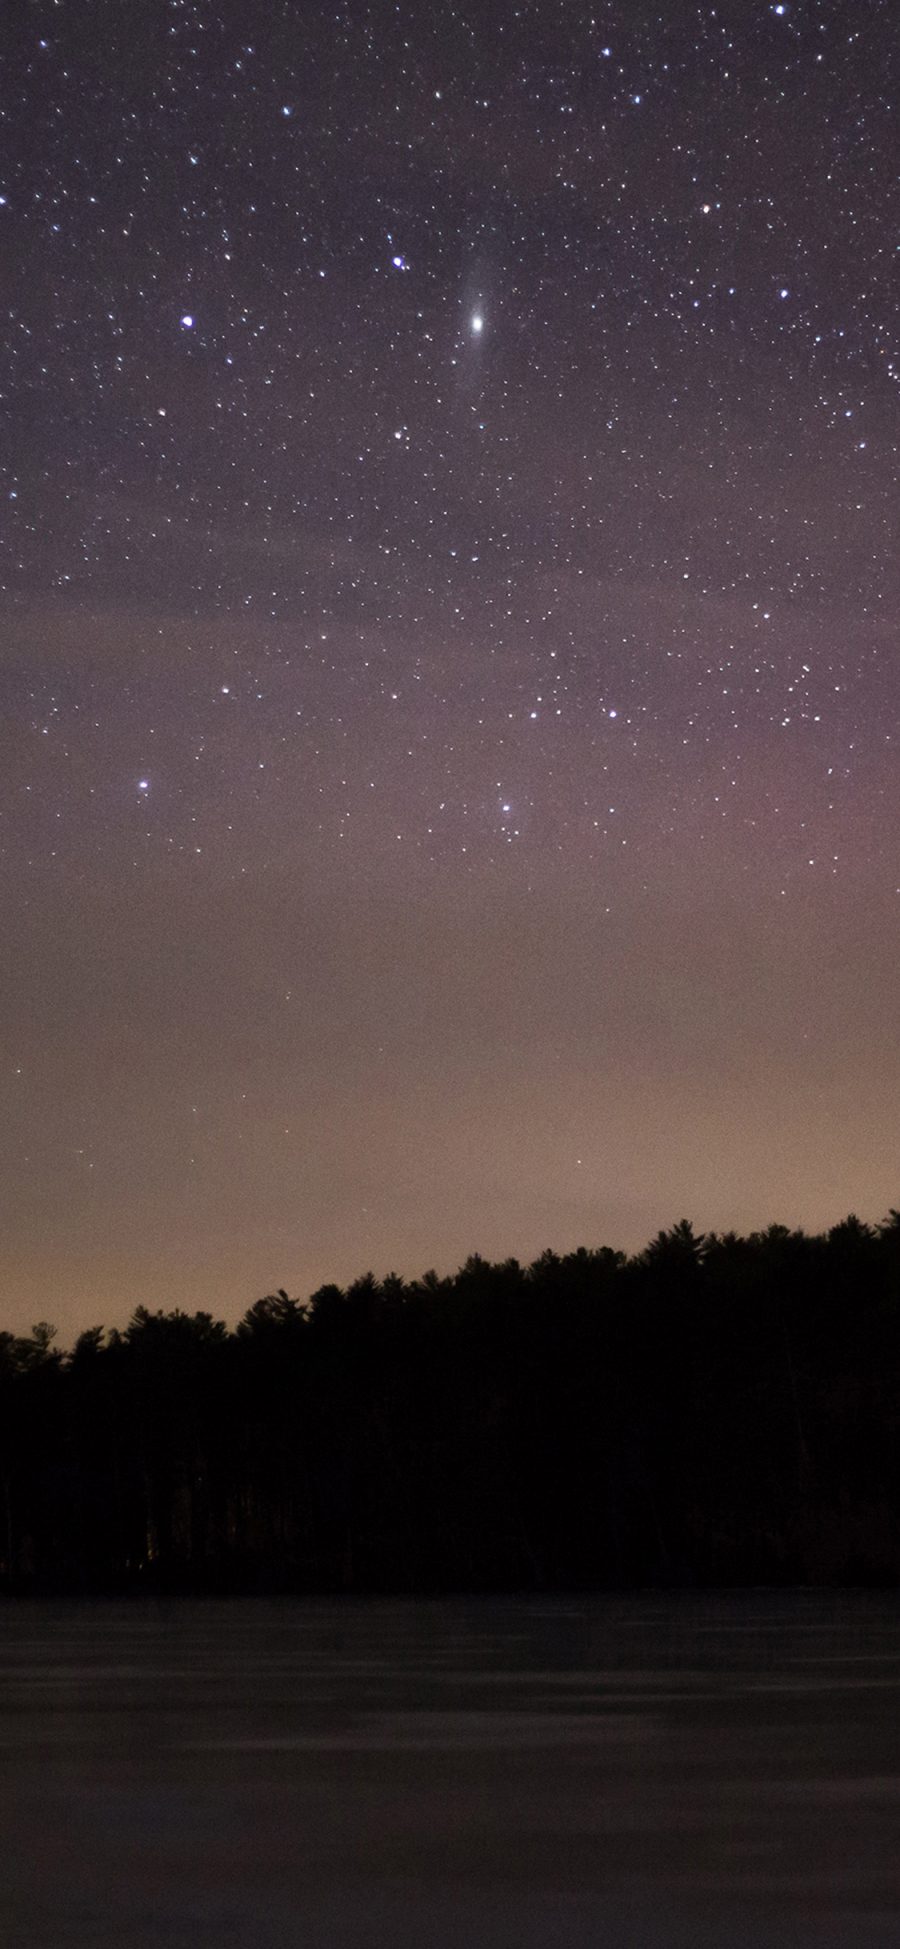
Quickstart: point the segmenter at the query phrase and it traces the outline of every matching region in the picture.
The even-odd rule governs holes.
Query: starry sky
[[[205,1307],[230,1320],[275,1285],[304,1295],[323,1281],[596,1243],[633,1249],[685,1214],[701,1229],[879,1219],[898,1197],[900,874],[896,105],[900,23],[893,0],[424,5],[216,0],[36,0],[13,11],[6,38],[0,188],[0,890],[2,1325],[124,1323],[135,1305]]]

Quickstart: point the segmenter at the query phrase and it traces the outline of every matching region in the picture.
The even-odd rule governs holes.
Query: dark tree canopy
[[[421,1592],[715,1584],[900,1582],[900,1213],[874,1227],[852,1216],[816,1237],[775,1225],[750,1237],[699,1235],[683,1220],[632,1259],[608,1249],[543,1254],[529,1267],[471,1256],[454,1277],[360,1277],[346,1290],[327,1284],[304,1303],[281,1290],[256,1301],[233,1331],[207,1313],[135,1311],[124,1331],[89,1328],[66,1353],[44,1321],[27,1338],[0,1332],[0,1587],[9,1593],[169,1591]]]

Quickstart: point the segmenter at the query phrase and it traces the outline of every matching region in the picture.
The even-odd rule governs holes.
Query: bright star
[[[181,317],[180,321],[182,328],[191,329],[194,324],[194,318],[192,314],[185,313]]]

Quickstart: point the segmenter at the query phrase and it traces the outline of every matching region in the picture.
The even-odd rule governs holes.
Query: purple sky
[[[888,3],[693,6],[561,8],[173,4],[35,3],[11,31],[0,213],[0,494],[1,1325],[123,1323],[137,1302],[237,1314],[273,1285],[304,1294],[326,1279],[603,1243],[633,1248],[684,1214],[703,1229],[880,1217],[898,1197],[900,835],[897,492],[898,326],[893,114],[900,26]]]

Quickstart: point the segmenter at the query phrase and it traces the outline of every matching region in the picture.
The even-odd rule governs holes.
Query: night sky
[[[274,1285],[305,1295],[322,1281],[601,1243],[632,1249],[685,1214],[701,1229],[879,1219],[898,1198],[900,862],[896,107],[900,20],[893,0],[576,5],[188,4],[175,0],[40,0],[11,10],[2,90],[0,547],[1,1325],[125,1323],[134,1305],[204,1307],[231,1320]]]

